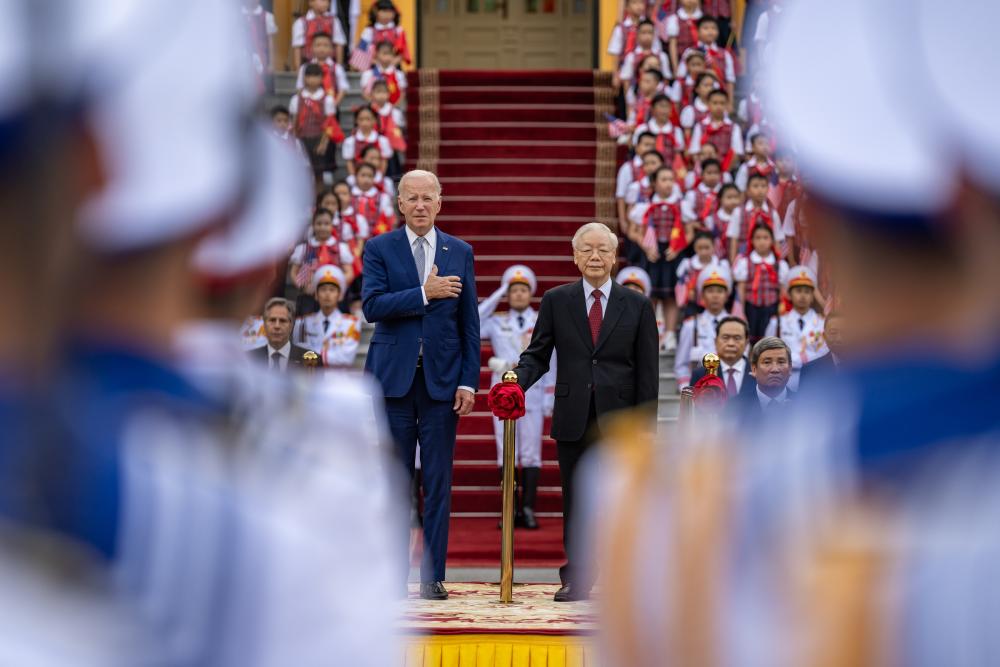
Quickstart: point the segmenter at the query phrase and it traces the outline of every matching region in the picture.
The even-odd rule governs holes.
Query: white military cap
[[[534,272],[528,267],[524,265],[513,265],[506,269],[502,277],[502,284],[509,286],[513,284],[523,284],[528,286],[533,295],[537,287],[537,281]]]
[[[975,38],[964,32],[937,48],[922,47],[906,26],[918,3],[933,6],[930,2],[846,0],[802,0],[788,5],[775,29],[768,74],[765,79],[768,111],[783,143],[794,148],[810,189],[826,200],[873,214],[924,215],[944,209],[956,192],[955,156],[943,126],[952,122],[933,109],[940,94],[930,89],[922,61],[964,52]],[[976,24],[965,7],[951,17],[941,9],[942,19],[968,27]],[[992,70],[982,61],[967,60],[952,73],[967,69],[980,73]],[[966,89],[960,98],[967,106],[969,90],[988,97],[992,93],[986,85]],[[976,102],[992,106],[981,96]]]
[[[705,267],[699,273],[697,281],[697,292],[700,293],[705,287],[712,286],[722,286],[728,291],[732,291],[733,280],[731,271],[728,265],[716,263]]]
[[[616,277],[616,281],[620,284],[624,286],[631,284],[639,285],[646,297],[651,296],[651,281],[647,272],[639,267],[630,266],[626,267],[619,271]]]
[[[264,124],[254,124],[249,141],[248,159],[254,170],[249,198],[238,219],[206,238],[194,252],[194,265],[199,274],[214,279],[235,279],[268,265],[288,254],[300,236],[309,212],[312,188],[311,178],[298,153],[277,137]]]
[[[804,265],[799,265],[790,269],[786,276],[784,285],[786,289],[803,286],[815,289],[817,285],[817,277],[815,271],[809,267]]]
[[[200,0],[193,2],[111,0],[99,9],[117,16],[112,30],[102,23],[104,38],[93,76],[104,88],[89,107],[89,116],[108,177],[105,188],[85,204],[80,221],[80,233],[85,242],[100,251],[116,252],[142,248],[188,235],[236,211],[248,186],[245,151],[254,91],[241,44],[247,39],[245,28],[228,0]]]
[[[314,290],[323,284],[336,284],[339,288],[342,296],[346,289],[346,276],[340,268],[334,265],[327,264],[319,267],[314,273],[313,280],[313,286]]]

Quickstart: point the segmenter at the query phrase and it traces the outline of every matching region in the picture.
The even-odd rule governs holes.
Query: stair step
[[[456,462],[453,471],[453,489],[461,485],[464,489],[470,486],[483,486],[500,491],[499,469],[495,461],[487,463],[464,463]],[[560,487],[560,481],[558,465],[555,461],[543,462],[540,477],[540,486],[552,490],[558,491]]]
[[[501,494],[499,490],[459,489],[452,487],[452,513],[479,512],[500,512]],[[562,497],[561,490],[557,488],[553,490],[539,490],[538,496],[535,508],[540,512],[562,512]]]
[[[443,123],[439,124],[439,139],[444,140],[473,140],[482,138],[484,131],[488,131],[490,137],[495,140],[512,139],[523,139],[525,134],[525,125],[521,123],[510,123],[498,121],[494,122],[466,123],[460,122]],[[553,140],[595,141],[603,137],[606,125],[593,122],[565,123],[543,123],[537,122],[530,125],[537,132],[544,132],[546,137]],[[414,124],[415,120],[408,120],[409,124]]]

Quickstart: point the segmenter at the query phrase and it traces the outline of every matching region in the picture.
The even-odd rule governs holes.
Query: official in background
[[[292,302],[281,297],[273,297],[266,303],[263,311],[264,327],[267,344],[247,353],[248,357],[256,362],[266,364],[270,370],[281,373],[287,372],[290,366],[294,368],[302,366],[304,355],[308,350],[292,343],[291,338],[293,330],[295,307]],[[318,365],[323,363],[317,358]]]
[[[480,330],[471,245],[436,229],[434,222],[442,204],[440,183],[433,173],[416,169],[404,175],[399,184],[398,203],[406,225],[367,242],[364,255],[363,313],[367,321],[376,324],[366,361],[366,370],[380,382],[384,393],[389,424],[400,460],[412,480],[418,437],[424,490],[424,548],[420,579],[421,598],[440,600],[449,597],[444,585],[450,511],[452,470],[458,417],[470,414],[479,382],[480,354]]]
[[[739,418],[745,425],[751,425],[763,416],[768,418],[780,414],[786,408],[794,396],[794,392],[788,388],[792,370],[790,349],[782,339],[773,336],[763,338],[753,346],[750,356],[750,371],[756,383],[754,390],[740,393],[734,405],[739,413]]]
[[[654,420],[658,393],[658,339],[655,315],[650,301],[643,295],[612,281],[611,274],[616,262],[618,239],[605,225],[594,222],[582,226],[573,237],[574,260],[582,275],[582,280],[551,289],[544,294],[530,344],[515,369],[521,387],[526,391],[548,372],[552,353],[557,352],[555,396],[551,435],[557,442],[563,498],[564,531],[563,540],[568,562],[559,570],[562,586],[554,597],[557,602],[588,599],[592,581],[574,540],[575,472],[585,453],[600,437],[602,424],[615,411],[641,406],[647,410],[649,419]]]

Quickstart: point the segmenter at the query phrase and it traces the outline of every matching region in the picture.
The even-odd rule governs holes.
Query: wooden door
[[[594,0],[421,0],[421,67],[444,69],[591,69],[593,65],[593,43]]]

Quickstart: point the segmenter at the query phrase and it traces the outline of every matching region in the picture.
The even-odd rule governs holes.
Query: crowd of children
[[[783,337],[798,357],[796,367],[827,352],[822,341],[823,313],[831,306],[829,279],[810,245],[801,204],[805,193],[797,177],[793,153],[781,144],[761,101],[755,67],[766,48],[767,22],[780,12],[781,0],[771,0],[753,28],[754,42],[750,51],[735,49],[730,36],[729,3],[680,0],[652,6],[643,0],[628,0],[622,20],[614,29],[607,51],[619,60],[612,81],[618,92],[620,119],[608,126],[628,154],[618,173],[616,188],[617,218],[627,264],[640,270],[657,309],[663,349],[676,352],[676,375],[680,388],[688,384],[692,368],[715,343],[714,323],[732,313],[748,320],[751,343],[772,332]],[[712,269],[713,281],[699,280],[707,269]]]
[[[406,88],[406,78],[399,65],[412,62],[405,32],[399,25],[400,14],[391,0],[376,0],[369,13],[369,25],[358,34],[355,1],[347,17],[338,15],[338,4],[329,0],[308,0],[308,11],[296,18],[291,28],[291,63],[297,73],[296,91],[287,104],[270,109],[274,134],[297,149],[314,173],[317,192],[316,203],[304,226],[302,239],[288,259],[285,293],[295,300],[299,315],[292,341],[319,353],[327,366],[352,366],[357,348],[364,243],[371,238],[396,227],[394,178],[399,177],[406,147],[404,115],[398,107]],[[273,15],[256,0],[244,0],[242,13],[253,44],[249,59],[261,94],[271,90],[274,67],[274,36],[279,31]],[[243,344],[250,349],[264,343],[261,318],[250,318],[243,329]],[[360,72],[357,91],[363,102],[354,108],[344,108],[345,97],[351,88],[348,69]],[[346,135],[340,122],[353,117],[353,130]]]

